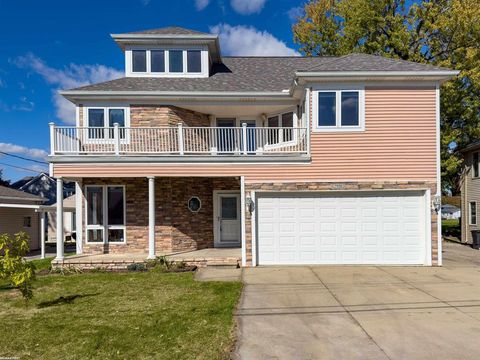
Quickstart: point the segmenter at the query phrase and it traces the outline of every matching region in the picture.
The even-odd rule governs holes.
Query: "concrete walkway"
[[[238,342],[234,357],[245,359],[466,359],[478,359],[480,352],[478,337],[480,333],[480,267],[474,265],[480,257],[480,252],[455,244],[446,244],[444,249],[447,260],[444,267],[352,267],[264,267],[243,269],[242,275],[245,286],[238,312]]]

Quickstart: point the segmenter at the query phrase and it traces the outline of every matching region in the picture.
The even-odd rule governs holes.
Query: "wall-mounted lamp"
[[[251,198],[249,197],[247,197],[245,201],[247,210],[252,214],[255,209],[255,204]]]
[[[437,195],[434,195],[432,201],[432,205],[437,215],[441,208],[441,196]]]

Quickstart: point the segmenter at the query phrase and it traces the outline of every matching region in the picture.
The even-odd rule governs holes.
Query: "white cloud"
[[[231,5],[234,10],[238,13],[245,15],[256,13],[258,13],[261,11],[265,4],[266,0],[231,0]]]
[[[144,6],[148,6],[151,1],[152,0],[141,0],[141,1]]]
[[[198,11],[202,10],[208,6],[210,1],[211,0],[195,0],[195,6]]]
[[[56,114],[59,119],[68,124],[75,124],[75,106],[58,94],[58,90],[63,89],[69,89],[86,85],[93,83],[102,82],[118,78],[123,76],[123,72],[100,64],[87,65],[80,65],[72,63],[62,69],[56,69],[49,66],[40,58],[32,54],[19,57],[13,60],[14,64],[21,68],[31,69],[42,77],[48,83],[55,87],[53,91],[53,100],[56,110]]]
[[[287,14],[289,18],[292,22],[297,21],[297,19],[303,17],[305,13],[304,7],[302,6],[297,6],[299,7],[294,7],[288,10],[287,13]]]
[[[298,52],[290,48],[282,41],[265,31],[260,31],[253,27],[240,25],[238,26],[231,26],[227,24],[219,24],[210,28],[210,33],[219,34],[222,51],[227,55],[246,56],[300,56]]]
[[[42,159],[46,158],[48,154],[45,150],[36,148],[29,148],[22,146],[14,144],[8,143],[0,143],[0,151],[16,154],[22,155],[26,155],[30,157]]]

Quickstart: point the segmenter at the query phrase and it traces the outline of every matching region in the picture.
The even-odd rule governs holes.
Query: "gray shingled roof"
[[[150,34],[155,35],[153,34],[162,35],[210,35],[212,34],[197,31],[180,27],[176,27],[172,26],[173,27],[165,27],[156,29],[152,29],[140,31],[129,32],[126,34]]]
[[[21,200],[29,200],[37,202],[41,201],[42,203],[45,199],[39,196],[33,195],[29,193],[22,191],[16,190],[8,187],[2,186],[0,186],[0,201],[12,200],[16,199]]]
[[[149,77],[126,77],[106,82],[81,87],[73,90],[92,91],[156,91],[160,90],[169,91],[227,91],[240,92],[244,91],[277,92],[289,88],[294,78],[295,71],[302,68],[308,68],[329,61],[331,57],[224,57],[221,64],[214,64],[211,76],[207,78],[171,78]]]
[[[203,91],[248,92],[279,92],[290,88],[296,71],[309,72],[356,71],[444,71],[448,69],[405,61],[386,58],[378,56],[361,54],[353,54],[340,57],[222,57],[223,64],[214,64],[211,76],[207,78],[174,78],[152,77],[127,77],[72,89],[76,91],[176,91],[180,92]]]
[[[306,69],[302,69],[298,71],[320,72],[325,71],[405,71],[429,71],[448,70],[450,69],[408,61],[367,54],[354,53],[340,57],[316,66]]]

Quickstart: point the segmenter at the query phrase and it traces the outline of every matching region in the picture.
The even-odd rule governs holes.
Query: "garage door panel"
[[[402,194],[366,196],[361,193],[335,196],[322,194],[308,196],[304,194],[270,194],[265,197],[259,195],[257,205],[257,251],[259,264],[423,264],[425,260],[425,208],[423,194],[418,193],[410,195]]]

